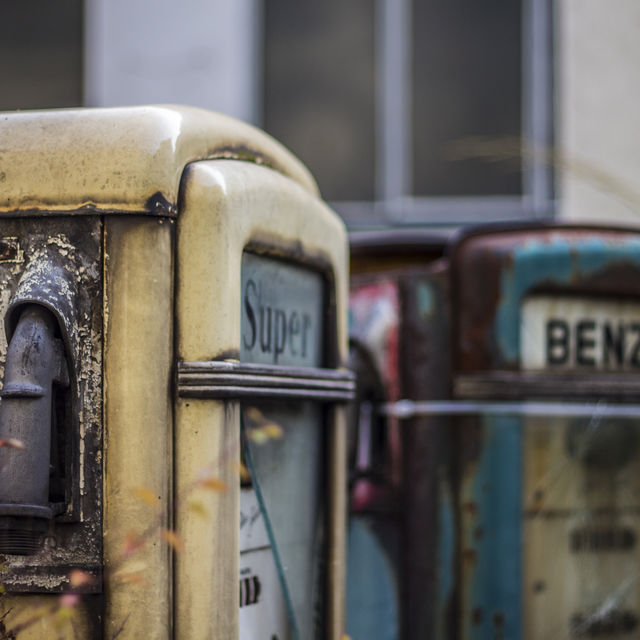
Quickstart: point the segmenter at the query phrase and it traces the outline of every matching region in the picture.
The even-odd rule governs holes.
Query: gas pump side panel
[[[163,218],[111,216],[105,219],[105,299],[104,494],[105,637],[113,637],[122,631],[127,638],[170,638],[172,609],[171,547],[165,538],[172,525],[172,446],[173,266],[174,222]]]

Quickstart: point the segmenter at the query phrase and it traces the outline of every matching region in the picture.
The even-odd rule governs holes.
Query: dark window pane
[[[374,0],[325,0],[311,3],[288,0],[269,0],[265,5],[266,18],[265,75],[265,129],[287,146],[307,164],[318,181],[324,197],[330,200],[373,200],[374,193]]]
[[[82,100],[82,60],[83,0],[3,0],[0,4],[0,109],[37,108],[58,107],[79,105]]]
[[[515,195],[521,194],[521,162],[519,156],[521,128],[521,5],[517,0],[415,0],[414,5],[413,44],[413,190],[416,195],[435,196]]]

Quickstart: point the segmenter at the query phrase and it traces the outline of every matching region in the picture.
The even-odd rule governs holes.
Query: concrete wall
[[[258,65],[261,47],[259,9],[261,3],[256,0],[153,0],[86,0],[85,77],[85,103],[90,106],[104,106],[161,103],[177,103],[203,107],[223,112],[251,122],[257,122]]]
[[[557,147],[560,152],[557,168],[560,217],[586,219],[603,223],[630,222],[640,224],[640,1],[634,0],[556,0],[556,87]]]

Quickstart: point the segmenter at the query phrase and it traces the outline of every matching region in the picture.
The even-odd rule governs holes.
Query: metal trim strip
[[[560,374],[547,371],[541,372],[514,372],[502,371],[479,374],[458,375],[454,377],[453,386],[454,397],[461,399],[507,399],[511,400],[540,398],[553,399],[568,397],[595,399],[612,399],[636,401],[640,395],[640,377],[632,373],[613,373],[599,372],[586,374],[570,373]]]
[[[301,368],[218,361],[207,362],[179,362],[177,369],[177,388],[179,397],[211,398],[215,399],[252,397],[282,399],[307,399],[328,402],[347,402],[353,400],[355,393],[355,377],[352,371],[316,368]]]

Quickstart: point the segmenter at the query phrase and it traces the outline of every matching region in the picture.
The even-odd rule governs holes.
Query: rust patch
[[[177,209],[176,205],[170,202],[162,193],[158,191],[148,198],[145,204],[145,210],[153,215],[172,217],[177,215]]]
[[[461,510],[465,513],[473,517],[476,517],[478,512],[478,508],[476,503],[472,501],[461,504]]]
[[[477,554],[476,550],[472,549],[464,549],[461,555],[463,564],[467,566],[467,567],[471,567],[476,564],[477,560]]]

